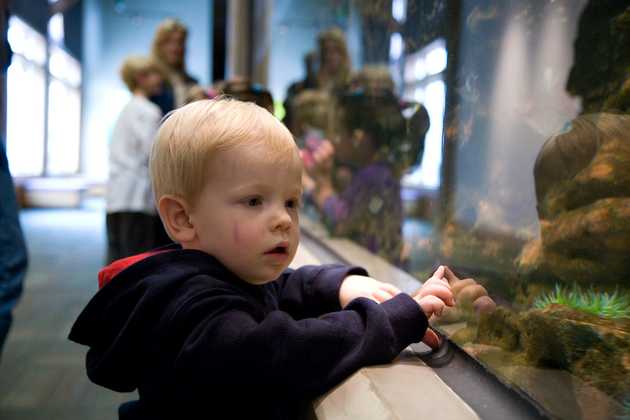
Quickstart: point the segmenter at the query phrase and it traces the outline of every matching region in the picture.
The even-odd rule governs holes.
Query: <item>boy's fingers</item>
[[[438,349],[440,345],[440,341],[439,337],[431,328],[427,328],[426,332],[422,340],[425,344],[431,348],[431,349],[436,350]]]
[[[436,278],[434,277],[429,278],[424,284],[425,286],[431,284],[440,284],[450,288],[450,285],[447,280],[443,278],[441,279]]]
[[[444,277],[445,273],[445,266],[440,265],[438,268],[434,273],[432,276],[432,278],[436,278],[440,279]]]
[[[461,280],[453,284],[452,287],[453,294],[456,296],[465,288],[472,285],[476,284],[475,280],[470,278],[466,278],[468,279]]]
[[[441,284],[434,284],[436,283],[425,286],[421,291],[420,298],[431,295],[436,297],[440,299],[449,306],[453,306],[455,303],[452,292],[451,292],[450,288]]]
[[[381,303],[392,298],[392,294],[391,294],[386,291],[379,289],[377,289],[372,292],[372,296],[376,299],[377,302]]]
[[[442,266],[444,267],[444,276],[449,283],[452,284],[460,280],[459,279],[456,275],[455,275],[451,269],[446,266]]]
[[[476,284],[465,288],[459,293],[458,299],[463,302],[473,302],[477,299],[483,296],[487,296],[488,294],[486,289],[482,285]]]
[[[433,294],[438,293],[445,293],[447,292],[452,295],[451,288],[441,283],[435,282],[426,283],[419,292],[419,296],[422,297]]]
[[[444,301],[437,297],[433,295],[429,295],[417,300],[418,303],[427,317],[427,318],[431,318],[433,315],[437,316],[441,315],[445,307]]]
[[[398,294],[402,292],[398,289],[398,288],[391,284],[387,283],[381,283],[380,288],[386,291],[392,295],[393,296]]]
[[[496,308],[496,303],[488,296],[482,296],[478,298],[473,302],[473,307],[477,313],[482,314],[492,313]]]

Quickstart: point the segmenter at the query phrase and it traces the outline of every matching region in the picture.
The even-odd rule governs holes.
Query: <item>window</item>
[[[51,76],[49,84],[48,101],[48,140],[47,144],[48,162],[48,172],[52,175],[72,174],[78,172],[79,167],[81,97],[80,88],[81,78],[80,65],[76,60],[59,47],[53,46],[51,50],[49,66]]]
[[[62,48],[63,38],[63,17],[59,14],[52,17],[49,22],[49,45],[44,37],[19,18],[14,16],[10,18],[8,36],[14,55],[7,77],[7,151],[13,176],[67,175],[77,173],[79,169],[81,98],[81,71],[80,64]]]
[[[46,43],[45,38],[17,17],[11,17],[9,22],[8,39],[14,54],[7,76],[7,152],[11,171],[14,176],[32,176],[42,174],[44,169],[45,109],[46,87]]]
[[[434,41],[419,51],[408,55],[405,59],[403,81],[404,79],[403,93],[404,99],[421,103],[426,108],[429,115],[430,125],[424,139],[424,152],[419,165],[414,171],[404,177],[401,181],[404,186],[436,190],[440,185],[440,174],[442,158],[442,144],[446,89],[444,81],[447,62],[446,44],[443,38]]]

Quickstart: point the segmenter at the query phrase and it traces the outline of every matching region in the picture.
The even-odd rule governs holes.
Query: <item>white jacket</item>
[[[158,106],[142,96],[134,95],[121,112],[115,126],[109,148],[109,177],[107,185],[106,208],[108,213],[125,211],[142,212],[150,214],[156,214],[149,172],[149,159],[152,146],[161,118],[161,112]]]

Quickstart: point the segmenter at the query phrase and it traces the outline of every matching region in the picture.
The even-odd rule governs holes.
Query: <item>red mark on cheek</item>
[[[233,227],[233,239],[235,244],[237,244],[240,242],[240,238],[239,227],[237,223],[235,223]]]

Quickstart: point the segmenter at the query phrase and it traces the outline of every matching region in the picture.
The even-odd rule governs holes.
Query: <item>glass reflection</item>
[[[336,48],[319,42],[317,50],[304,55],[305,78],[287,86],[285,121],[297,138],[308,174],[304,182],[311,205],[304,213],[326,225],[330,235],[349,239],[423,279],[437,261],[448,264],[462,280],[455,289],[458,307],[433,321],[461,347],[504,380],[523,390],[556,418],[622,419],[630,415],[630,266],[627,257],[630,241],[627,198],[630,194],[630,73],[630,10],[625,2],[576,0],[526,1],[431,1],[347,2],[344,13],[311,22],[325,35],[330,22],[334,20]],[[334,63],[346,63],[352,72],[340,77],[321,78],[328,58]],[[346,39],[360,39],[349,60]],[[298,29],[284,26],[285,35]]]

